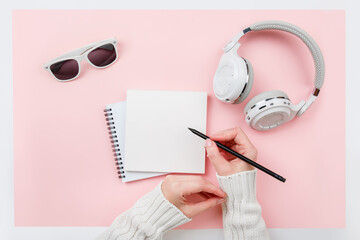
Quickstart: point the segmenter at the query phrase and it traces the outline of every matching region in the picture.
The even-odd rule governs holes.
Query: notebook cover
[[[106,105],[106,109],[110,110],[106,113],[111,113],[111,115],[106,117],[111,118],[106,122],[113,128],[109,131],[112,141],[117,141],[111,145],[117,145],[113,148],[114,154],[114,171],[118,172],[118,176],[124,182],[130,182],[143,179],[166,174],[167,173],[161,172],[149,172],[129,171],[125,171],[127,163],[125,156],[125,149],[126,123],[126,101],[120,102]]]

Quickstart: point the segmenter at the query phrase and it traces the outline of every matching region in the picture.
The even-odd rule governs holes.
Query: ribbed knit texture
[[[162,235],[167,231],[191,220],[187,217],[177,208],[167,200],[166,200],[161,191],[161,182],[155,189],[137,201],[133,207],[116,218],[109,229],[100,236],[97,240],[128,240],[132,239],[137,240],[149,240],[162,239]]]
[[[269,240],[270,238],[264,221],[261,214],[261,208],[256,199],[256,170],[239,173],[227,176],[217,176],[220,186],[228,196],[226,202],[222,204],[223,214],[224,235],[226,240]]]
[[[137,201],[133,207],[116,218],[110,228],[101,235],[97,240],[161,240],[164,232],[190,221],[185,215],[165,198],[161,191],[161,182],[155,189]],[[223,217],[224,235],[226,240],[269,240],[270,238],[263,219],[261,215],[261,208],[256,199],[256,170],[234,174],[229,176],[217,176],[220,186],[228,195],[226,202],[222,204],[223,212]]]

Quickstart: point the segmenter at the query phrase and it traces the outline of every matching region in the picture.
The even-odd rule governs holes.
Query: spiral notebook
[[[114,154],[117,173],[119,177],[124,182],[128,182],[148,178],[152,177],[166,174],[167,173],[153,172],[125,171],[125,160],[124,156],[125,142],[125,138],[126,106],[126,102],[125,101],[112,104],[108,104],[104,110],[108,127],[109,132],[113,150]]]

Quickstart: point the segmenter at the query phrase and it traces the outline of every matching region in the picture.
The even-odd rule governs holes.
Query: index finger
[[[211,135],[210,136],[211,139],[215,141],[227,142],[231,141],[235,141],[235,143],[251,143],[247,136],[246,135],[239,126],[235,128],[227,129],[216,133]]]
[[[198,180],[187,181],[183,183],[182,188],[183,191],[181,192],[185,195],[190,195],[190,194],[203,192],[210,193],[219,197],[222,198],[226,196],[226,193],[222,191],[219,187],[217,187],[208,181],[204,179],[196,179]]]

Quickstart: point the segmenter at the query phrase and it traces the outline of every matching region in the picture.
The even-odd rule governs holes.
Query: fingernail
[[[226,199],[224,198],[220,199],[217,201],[217,204],[221,204],[221,203],[225,202]]]
[[[205,146],[206,147],[210,147],[212,143],[212,141],[210,139],[206,139]]]

